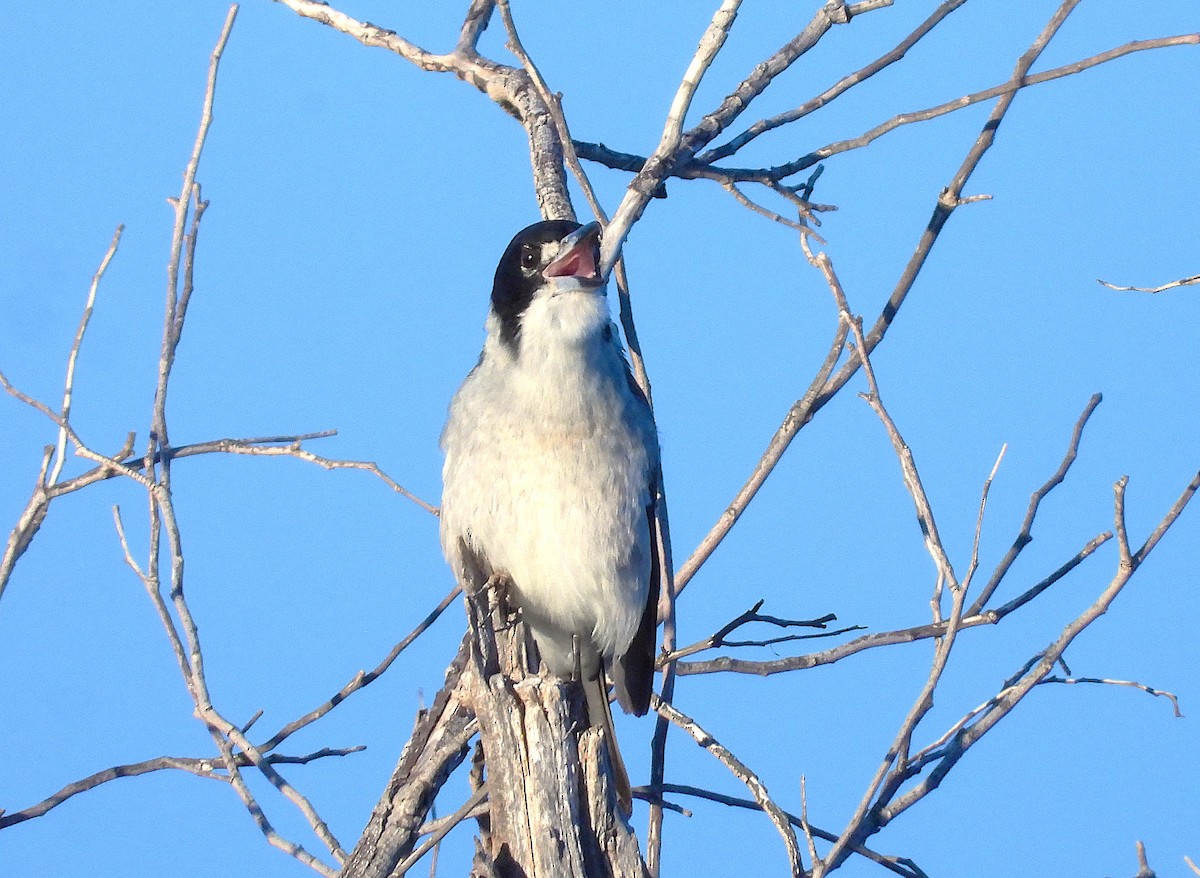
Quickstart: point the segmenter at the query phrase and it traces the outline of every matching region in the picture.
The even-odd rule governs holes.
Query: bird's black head
[[[499,322],[501,340],[514,350],[519,344],[521,319],[537,292],[555,277],[575,277],[586,283],[599,284],[599,226],[594,223],[584,227],[574,221],[550,220],[536,223],[520,231],[509,244],[499,262],[495,275],[491,301],[492,309]]]

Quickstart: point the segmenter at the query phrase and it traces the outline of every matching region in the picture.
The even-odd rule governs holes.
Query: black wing
[[[610,670],[618,700],[624,710],[639,717],[648,711],[653,688],[657,651],[657,630],[659,619],[659,596],[670,589],[673,572],[670,553],[669,535],[663,511],[658,509],[658,487],[661,482],[661,466],[659,454],[655,453],[649,488],[650,502],[646,509],[647,521],[650,535],[651,568],[647,600],[638,629],[625,653],[616,657]],[[621,357],[627,383],[635,399],[652,414],[651,406],[645,394],[634,378],[622,350]]]

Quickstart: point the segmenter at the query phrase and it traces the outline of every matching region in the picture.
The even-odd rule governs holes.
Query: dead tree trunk
[[[501,591],[486,584],[466,600],[470,630],[448,672],[446,685],[421,719],[365,831],[341,873],[343,878],[383,878],[404,873],[414,860],[421,829],[439,788],[465,758],[471,736],[479,732],[479,761],[471,781],[486,797],[479,820],[473,875],[514,878],[644,878],[646,873],[635,834],[618,808],[603,731],[589,726],[579,686],[529,672],[526,628],[507,608]],[[473,571],[464,578],[478,583]]]

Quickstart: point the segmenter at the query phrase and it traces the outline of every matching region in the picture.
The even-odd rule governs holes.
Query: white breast
[[[629,389],[620,349],[604,335],[584,332],[567,342],[559,332],[533,333],[527,318],[517,358],[490,333],[484,356],[454,397],[442,442],[446,455],[441,526],[443,549],[455,570],[460,536],[493,570],[508,574],[523,612],[552,671],[563,676],[572,670],[571,639],[578,636],[586,651],[609,657],[623,653],[636,631],[648,594],[651,549],[647,511],[650,479],[657,462],[657,445],[649,410]],[[588,321],[568,309],[558,308],[554,319],[571,327]],[[593,307],[581,293],[579,310]]]

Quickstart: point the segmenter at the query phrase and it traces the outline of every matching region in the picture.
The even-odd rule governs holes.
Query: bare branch
[[[99,267],[93,276],[82,316],[68,357],[62,405],[59,413],[64,423],[69,422],[74,384],[75,367],[85,333],[92,315],[96,296],[100,282],[116,252],[124,226],[118,225],[108,248],[103,257]],[[60,430],[56,448],[56,456],[53,469],[46,479],[47,486],[57,481],[65,461],[67,438],[67,431],[64,425]]]
[[[840,283],[826,253],[812,254],[806,241],[802,239],[801,245],[810,262],[821,270],[835,298],[842,321],[848,323],[854,336],[855,352],[868,381],[869,392],[863,396],[884,425],[900,463],[907,491],[914,503],[927,551],[939,573],[933,599],[934,624],[942,624],[941,585],[947,583],[951,593],[951,607],[944,634],[937,639],[929,674],[853,816],[826,857],[814,863],[813,874],[817,878],[838,867],[854,846],[861,844],[875,831],[872,815],[876,803],[889,800],[907,775],[911,742],[917,728],[933,706],[933,695],[945,670],[963,620],[966,589],[960,585],[941,539],[911,451],[883,404],[859,317],[852,316]]]
[[[890,51],[854,73],[844,77],[824,92],[793,110],[756,122],[745,131],[724,144],[695,156],[698,164],[710,164],[734,154],[759,135],[802,118],[830,103],[855,86],[865,82],[877,73],[900,60],[925,36],[952,12],[964,4],[967,0],[946,0],[911,33]]]
[[[1174,714],[1178,719],[1183,717],[1177,696],[1169,691],[1157,689],[1135,681],[1087,677],[1048,677],[1040,681],[1039,685],[1046,684],[1099,684],[1134,688],[1156,697],[1164,697],[1170,701]]]
[[[149,454],[130,459],[128,448],[112,458],[103,457],[104,464],[80,475],[48,487],[47,492],[51,499],[83,488],[91,484],[124,474],[141,473],[148,465],[153,466],[165,460],[174,460],[200,455],[220,453],[260,456],[286,456],[313,463],[327,470],[352,469],[364,471],[376,476],[394,491],[432,514],[437,514],[437,508],[406,489],[373,462],[352,460],[333,459],[314,454],[301,447],[302,443],[311,440],[336,436],[337,430],[326,430],[300,434],[242,438],[224,438],[209,440],[178,446],[164,446],[156,448]],[[149,479],[144,484],[149,487]]]
[[[457,813],[442,817],[432,817],[419,828],[419,835],[426,836],[437,833],[448,824],[455,824],[461,821]],[[475,819],[486,814],[488,810],[488,804],[485,795],[462,819]],[[474,788],[474,792],[486,791],[482,783],[479,787]]]
[[[228,774],[222,773],[222,765],[211,758],[179,757],[162,756],[139,762],[116,766],[98,772],[67,785],[37,804],[18,811],[0,813],[0,829],[43,816],[54,808],[71,798],[113,780],[126,777],[134,777],[162,770],[181,770],[201,777],[229,782]],[[270,754],[265,758],[272,764],[306,764],[323,758],[344,756],[362,751],[363,746],[348,748],[323,748],[308,754],[297,756]],[[239,754],[236,758],[240,767],[252,764],[246,754]]]
[[[473,3],[456,49],[444,55],[432,54],[388,30],[355,19],[317,0],[277,0],[303,17],[320,22],[352,37],[367,46],[386,48],[425,71],[452,74],[476,88],[521,122],[528,132],[535,193],[544,218],[570,218],[574,216],[563,171],[562,147],[549,112],[524,70],[506,66],[484,58],[475,51],[474,42],[482,28],[473,24],[490,14],[490,2]]]
[[[817,371],[806,392],[790,409],[745,483],[728,507],[680,568],[676,578],[676,592],[681,593],[695,574],[721,543],[774,470],[796,433],[815,413],[818,401],[841,356],[849,329],[843,322],[839,321],[826,358]]]
[[[692,719],[657,697],[653,697],[652,706],[659,715],[689,734],[700,746],[712,754],[741,781],[745,784],[758,804],[771,820],[784,841],[792,876],[800,876],[804,874],[798,843],[787,814],[775,803],[758,777],[729,751]]]
[[[491,17],[496,5],[495,0],[472,0],[471,4],[465,17],[456,48],[456,52],[463,53],[475,51],[480,38],[489,25]]]
[[[757,801],[731,796],[691,785],[672,783],[664,783],[663,788],[664,792],[692,796],[732,807],[762,812],[763,808]],[[915,878],[924,878],[925,874],[909,859],[880,854],[866,847],[858,847],[855,852],[882,866],[895,874]],[[786,811],[781,812],[794,827],[804,830],[804,815],[798,816]],[[810,827],[814,836],[829,842],[836,841],[836,835],[816,827]]]
[[[701,149],[721,134],[777,77],[816,45],[834,25],[848,23],[853,17],[892,4],[875,0],[846,6],[843,0],[831,0],[817,10],[810,21],[800,33],[767,59],[756,65],[752,72],[726,97],[718,108],[707,115],[685,136],[681,159],[689,160]]]
[[[1003,444],[992,469],[985,481],[982,489],[972,545],[972,550],[967,572],[963,578],[963,588],[968,589],[978,568],[980,543],[984,516],[991,485],[996,476],[1007,450],[1007,443]]]
[[[755,468],[727,510],[714,525],[679,571],[679,589],[683,588],[699,568],[726,536],[772,471],[796,435],[845,385],[859,369],[857,357],[844,365],[836,374],[826,378],[826,366],[831,373],[840,355],[847,327],[840,325],[833,351],[818,374],[822,383],[811,385],[805,396],[792,406],[771,440]],[[865,353],[869,355],[882,341],[898,313],[953,210],[962,203],[962,191],[983,156],[994,142],[996,132],[1012,104],[1016,90],[1006,93],[997,104],[952,180],[939,196],[934,212],[880,316],[865,339]],[[1009,83],[1020,83],[1026,78],[1029,69],[1079,0],[1067,0],[1054,16],[1029,50],[1019,60]]]
[[[943,622],[865,635],[823,652],[764,661],[736,659],[726,656],[706,661],[680,662],[678,668],[680,675],[732,672],[765,676],[834,663],[850,656],[869,649],[942,637],[948,631],[948,624]],[[1008,615],[1031,601],[1077,566],[1113,536],[1109,531],[1092,539],[1073,557],[1044,579],[1000,608],[966,616],[961,620],[960,629],[967,629],[989,624],[997,624]]]
[[[866,338],[868,355],[881,342],[916,279],[939,235],[955,208],[961,203],[963,189],[985,154],[995,142],[995,137],[1017,94],[1016,88],[1001,95],[970,150],[949,184],[939,196],[934,212],[888,302]],[[1031,46],[1018,60],[1009,83],[1015,86],[1025,81],[1032,66],[1080,0],[1065,0]],[[857,363],[849,363],[830,381],[829,394],[837,391],[857,369]]]
[[[1200,275],[1195,275],[1166,283],[1157,287],[1151,288],[1132,286],[1118,286],[1103,280],[1098,279],[1097,282],[1111,289],[1119,291],[1134,291],[1155,294],[1160,293],[1169,289],[1190,285],[1200,284]]]
[[[808,820],[807,778],[801,775],[800,785],[801,797],[801,828],[804,833],[811,861],[814,865],[814,871],[820,858],[815,841],[815,829]],[[836,837],[832,840],[837,842]]]
[[[1149,867],[1144,844],[1140,839],[1136,844],[1136,848],[1139,865],[1139,869],[1135,878],[1157,878],[1156,873]]]
[[[101,468],[125,475],[148,488],[153,486],[152,480],[117,459],[111,458],[94,451],[86,445],[66,420],[44,403],[19,390],[0,371],[0,386],[13,397],[43,414],[58,426],[76,446],[76,454],[100,464]],[[43,483],[47,474],[43,472],[42,477]]]
[[[43,522],[48,511],[50,499],[45,486],[46,477],[56,448],[52,445],[46,445],[43,450],[42,460],[32,493],[14,527],[9,533],[3,554],[0,558],[0,598],[2,598],[16,563],[27,549]]]
[[[561,96],[551,91],[540,71],[526,50],[517,31],[507,0],[499,0],[498,6],[508,38],[506,46],[519,60],[550,116],[562,145],[564,159],[580,186],[597,220],[606,226],[608,218],[574,149],[567,120],[562,107]],[[574,215],[565,218],[574,219]]]
[[[1177,46],[1200,45],[1200,32],[1132,42],[1054,69],[1011,79],[1004,83],[929,108],[899,114],[856,137],[830,143],[789,162],[769,167],[739,168],[710,165],[697,160],[677,163],[667,175],[687,179],[709,179],[718,181],[751,182],[781,181],[835,155],[865,147],[881,137],[903,126],[931,120],[996,97],[1008,97],[1025,88],[1073,75],[1133,53]],[[577,141],[575,145],[580,157],[614,169],[637,173],[646,161],[646,157],[611,149],[601,144]]]
[[[914,503],[918,521],[925,545],[938,573],[938,584],[933,601],[934,623],[941,622],[940,589],[943,582],[948,583],[952,591],[957,592],[960,585],[940,537],[930,502],[924,488],[911,451],[882,402],[879,389],[866,342],[863,336],[861,319],[851,313],[844,291],[828,255],[823,252],[813,254],[806,239],[801,238],[801,246],[809,262],[821,272],[835,299],[841,321],[849,326],[854,338],[854,353],[866,375],[869,392],[862,395],[883,424],[899,461],[906,489]]]
[[[738,189],[735,183],[731,181],[724,181],[721,186],[741,204],[748,209],[772,221],[799,232],[803,235],[812,236],[821,243],[826,243],[810,227],[803,222],[786,218],[764,207],[753,201]]]
[[[807,620],[786,619],[758,613],[765,601],[760,600],[753,607],[739,615],[705,639],[664,654],[659,660],[660,665],[710,649],[725,647],[766,646],[786,642],[835,636],[855,630],[861,630],[863,626],[850,626],[834,630],[825,630],[828,623],[837,619],[836,615],[831,613],[818,618]],[[781,628],[801,627],[822,629],[820,634],[784,636],[751,641],[730,641],[728,636],[741,627],[756,622],[766,623]]]
[[[1175,503],[1142,545],[1130,558],[1131,565],[1135,570],[1140,565],[1170,528],[1200,487],[1200,472],[1197,472]]]
[[[169,447],[166,412],[168,386],[193,287],[194,258],[200,222],[206,206],[195,177],[211,123],[219,65],[237,14],[237,5],[232,6],[211,56],[200,123],[185,172],[180,197],[171,200],[175,216],[167,275],[167,289],[162,341],[152,413],[151,436],[143,462],[144,473],[129,472],[148,487],[150,514],[150,557],[144,569],[133,563],[118,513],[116,520],[126,557],[142,581],[166,630],[198,718],[205,723],[222,756],[228,779],[249,813],[269,842],[322,874],[332,877],[334,870],[320,862],[300,846],[279,836],[243,780],[234,746],[305,815],[314,831],[329,847],[335,857],[344,857],[338,844],[306,798],[297,792],[247,739],[238,727],[224,719],[214,708],[208,691],[198,629],[184,595],[184,555],[171,490],[171,457],[162,451]],[[162,595],[159,556],[164,529],[170,562],[170,595],[178,625]]]
[[[725,173],[760,175],[765,174],[774,179],[783,179],[834,155],[865,147],[881,137],[903,126],[931,120],[993,98],[1011,101],[1016,92],[1025,88],[1076,74],[1088,69],[1133,53],[1175,46],[1200,45],[1200,33],[1171,36],[1147,40],[1135,41],[1041,73],[1016,75],[1006,82],[929,108],[900,114],[878,125],[857,137],[831,143],[813,151],[800,159],[771,168],[757,170],[725,169]],[[1035,48],[1040,52],[1044,45]]]
[[[848,20],[858,15],[864,14],[868,12],[892,6],[895,0],[860,0],[845,6],[846,19]]]
[[[1026,662],[1022,668],[1005,682],[1001,691],[971,710],[949,727],[945,733],[912,756],[910,774],[916,774],[927,764],[944,757],[946,745],[978,716],[996,707],[1021,679],[1031,669],[1043,658],[1044,653],[1039,653]],[[1074,678],[1048,677],[1039,681],[1037,685],[1056,683],[1066,684],[1089,683],[1125,686],[1138,689],[1154,696],[1166,697],[1171,703],[1176,717],[1182,717],[1177,698],[1173,693],[1152,688],[1138,682],[1092,678]],[[1059,664],[1063,661],[1060,655]]]
[[[778,76],[817,44],[834,25],[849,22],[851,17],[889,4],[873,1],[846,7],[844,0],[831,0],[819,8],[804,29],[783,47],[761,63],[711,112],[685,134],[682,126],[697,84],[723,43],[739,4],[726,0],[715,15],[690,65],[674,101],[659,145],[650,156],[626,167],[636,173],[613,219],[614,230],[605,238],[601,260],[606,271],[611,265],[629,231],[666,178],[676,174],[678,168],[692,165],[695,154],[723,132]],[[594,145],[576,144],[582,157],[585,148]]]
[[[1042,501],[1055,487],[1062,483],[1076,459],[1083,431],[1090,417],[1102,400],[1102,395],[1098,393],[1092,396],[1076,423],[1065,455],[1057,470],[1032,496],[1021,528],[1015,540],[978,597],[971,606],[968,614],[973,615],[981,611],[990,599],[1020,553],[1032,540],[1032,525]]]
[[[259,439],[249,443],[243,440],[226,440],[204,443],[204,448],[196,447],[189,453],[209,453],[214,451],[255,456],[287,456],[315,464],[327,470],[351,469],[364,471],[376,476],[397,493],[434,515],[438,514],[437,508],[404,488],[374,462],[368,461],[333,459],[318,455],[301,447],[299,439],[286,445],[263,445]],[[177,453],[177,449],[171,449],[168,457],[176,458],[188,455]]]
[[[485,786],[474,792],[453,814],[439,822],[439,826],[422,845],[415,850],[396,867],[392,874],[398,876],[404,874],[430,851],[456,826],[465,819],[469,818],[487,797],[487,790]]]
[[[1010,613],[1032,600],[1076,567],[1102,545],[1113,537],[1112,531],[1106,531],[1093,538],[1074,556],[1041,581],[999,608],[985,611],[981,614],[991,621],[998,622]]]
[[[1060,636],[1044,650],[1034,656],[1016,676],[1005,683],[1002,689],[971,722],[959,721],[958,729],[941,749],[926,756],[922,764],[913,763],[914,771],[924,770],[925,764],[936,763],[930,772],[918,783],[889,803],[882,800],[876,810],[876,831],[934,790],[945,776],[969,749],[1005,716],[1035,687],[1047,679],[1073,640],[1105,613],[1139,567],[1146,555],[1121,552],[1114,576],[1095,602],[1064,627]],[[1199,471],[1153,532],[1154,542],[1147,541],[1147,553],[1174,523],[1200,486]],[[1127,479],[1123,477],[1114,486],[1114,517],[1118,534],[1124,530],[1124,493]]]
[[[447,670],[445,684],[435,697],[428,711],[422,712],[392,776],[343,869],[340,878],[388,878],[394,868],[413,851],[426,815],[443,784],[466,756],[468,743],[478,729],[478,723],[464,698],[471,683],[464,673],[470,654],[469,635],[462,640],[458,653]]]
[[[191,292],[191,271],[199,224],[205,207],[196,180],[199,163],[213,118],[213,107],[220,62],[238,12],[238,4],[233,4],[229,10],[224,27],[211,54],[200,122],[190,158],[185,168],[180,196],[171,200],[175,215],[168,266],[168,277],[163,339],[154,404],[154,429],[160,443],[168,444],[164,415],[168,380],[182,332],[183,322]],[[191,227],[188,231],[189,203],[194,205],[191,215]],[[182,287],[180,281],[181,261],[184,270]]]
[[[464,79],[468,77],[465,49],[472,49],[482,29],[476,23],[483,17],[471,15],[476,11],[474,4],[464,24],[458,51],[445,55],[431,53],[391,31],[353,18],[333,8],[321,0],[277,0],[301,16],[321,23],[352,37],[365,46],[383,48],[393,52],[421,69],[431,72],[453,73]]]
[[[615,263],[625,238],[669,172],[671,165],[678,161],[678,151],[683,139],[683,125],[699,84],[725,42],[742,0],[722,0],[721,5],[714,14],[681,81],[670,107],[659,144],[632,181],[610,223],[601,245],[601,276],[607,275]]]
[[[370,684],[385,673],[398,656],[430,627],[439,618],[442,613],[461,593],[461,587],[455,586],[443,599],[409,634],[396,644],[384,659],[372,670],[368,672],[360,671],[335,694],[320,706],[301,717],[284,726],[259,748],[265,752],[272,750],[295,732],[321,718],[343,702],[351,695]]]

